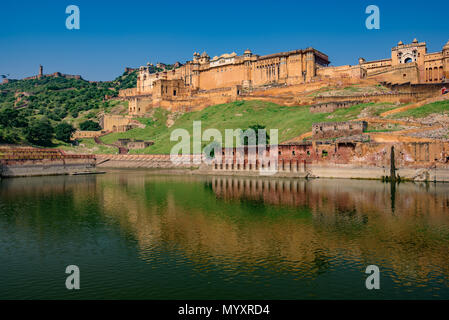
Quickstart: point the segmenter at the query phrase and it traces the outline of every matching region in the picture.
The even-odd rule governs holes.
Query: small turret
[[[200,57],[200,54],[196,52],[194,52],[193,57],[193,62],[198,62]]]
[[[201,55],[199,62],[202,63],[200,64],[206,63],[210,61],[210,58],[206,52],[204,51]]]

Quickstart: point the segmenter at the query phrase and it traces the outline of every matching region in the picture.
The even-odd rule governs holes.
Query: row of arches
[[[425,69],[425,81],[428,82],[439,82],[443,80],[443,67],[441,66],[439,67],[430,67]]]
[[[260,79],[263,79],[267,81],[272,81],[279,80],[280,74],[280,63],[274,63],[270,64],[264,65],[259,65],[255,68],[260,70],[259,75]]]

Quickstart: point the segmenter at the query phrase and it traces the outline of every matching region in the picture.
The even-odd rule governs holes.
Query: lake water
[[[0,182],[0,299],[298,299],[449,299],[449,184],[423,184],[403,183],[396,186],[378,181],[270,179],[160,175],[147,171],[127,171],[123,170],[95,176],[66,176],[5,179]],[[80,268],[81,290],[69,291],[65,286],[67,265],[76,265]],[[367,265],[377,265],[380,269],[380,290],[367,290],[365,285]]]

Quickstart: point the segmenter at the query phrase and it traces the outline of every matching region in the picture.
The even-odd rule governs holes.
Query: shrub
[[[69,143],[73,134],[76,130],[71,124],[64,122],[60,122],[55,128],[55,138],[61,141],[63,141]]]
[[[25,136],[27,140],[31,143],[42,146],[50,146],[54,134],[54,130],[49,120],[45,117],[38,120],[31,120],[28,127],[25,130]]]
[[[88,120],[81,123],[80,124],[80,129],[84,131],[100,131],[101,129],[101,127],[98,122],[95,122],[91,120]]]

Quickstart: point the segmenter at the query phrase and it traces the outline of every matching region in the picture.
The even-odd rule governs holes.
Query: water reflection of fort
[[[52,176],[34,177],[12,178],[0,180],[0,196],[14,197],[33,196],[33,195],[42,196],[54,194],[54,195],[59,194],[61,195],[67,192],[74,193],[78,196],[95,193],[96,189],[96,177],[94,176],[84,175],[86,176]]]
[[[202,269],[207,269],[208,265],[225,264],[229,268],[253,267],[264,264],[276,270],[287,270],[304,275],[313,275],[335,267],[344,259],[356,265],[378,264],[392,269],[398,279],[407,279],[424,283],[432,276],[442,276],[447,282],[449,278],[449,267],[446,262],[449,258],[449,194],[447,185],[430,186],[409,184],[402,184],[391,194],[391,186],[377,181],[326,180],[306,181],[299,180],[220,177],[199,178],[181,177],[128,177],[119,188],[116,184],[102,190],[106,208],[105,213],[113,216],[137,238],[143,260],[152,261],[152,251],[165,242],[180,249]],[[260,204],[249,208],[247,202]],[[104,176],[108,180],[118,178]]]
[[[348,180],[317,180],[289,179],[268,179],[236,177],[212,177],[211,182],[212,189],[218,198],[229,200],[234,199],[242,199],[262,201],[267,204],[273,205],[302,206],[310,207],[316,213],[328,214],[354,211],[362,213],[373,212],[383,213],[388,211],[394,215],[396,207],[399,207],[398,214],[406,215],[408,214],[439,215],[443,217],[449,213],[449,186],[430,184],[401,184],[400,186],[374,181]]]
[[[70,197],[79,208],[85,200],[96,201],[99,213],[125,233],[136,239],[141,258],[151,263],[156,259],[153,251],[174,248],[193,261],[196,268],[206,271],[212,266],[220,265],[228,270],[238,272],[264,266],[276,272],[294,272],[299,277],[316,275],[337,268],[346,262],[361,270],[368,264],[377,264],[391,269],[394,280],[425,284],[430,278],[439,277],[449,284],[449,184],[432,185],[401,184],[395,189],[378,181],[269,179],[221,177],[156,176],[127,172],[74,180],[60,177],[46,177],[43,184],[38,180],[19,180],[2,181],[1,198],[19,197],[23,200],[55,194]],[[26,225],[26,217],[21,217],[20,224]],[[28,224],[39,222],[31,219]]]

